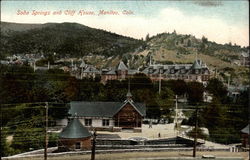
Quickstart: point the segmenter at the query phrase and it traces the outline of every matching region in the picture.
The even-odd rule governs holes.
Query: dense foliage
[[[18,31],[12,30],[6,33],[7,32],[2,33],[1,40],[1,53],[6,55],[23,54],[50,54],[55,52],[58,53],[60,57],[64,57],[68,55],[76,57],[80,57],[91,54],[108,56],[115,55],[121,55],[133,51],[144,43],[142,40],[138,40],[102,30],[96,29],[91,28],[86,26],[74,23],[66,23],[58,24],[54,23],[50,23],[39,26],[39,25],[35,28],[23,31],[19,31],[17,28],[21,26],[16,26]],[[4,30],[8,29],[8,23],[3,23]],[[27,23],[27,29],[29,26]]]
[[[21,66],[17,65],[7,66],[1,65],[1,78],[0,76],[1,85],[0,96],[5,98],[1,98],[1,126],[5,128],[2,144],[3,146],[5,155],[4,156],[31,150],[42,148],[44,140],[44,126],[45,102],[49,102],[49,125],[52,126],[55,124],[55,120],[67,116],[68,111],[68,107],[67,103],[71,101],[118,101],[120,102],[125,100],[128,87],[128,80],[120,81],[108,81],[105,85],[100,82],[100,78],[92,79],[77,79],[62,71],[57,69],[52,69],[45,71],[39,70],[35,72],[28,66]],[[170,109],[172,105],[173,92],[167,88],[163,89],[160,95],[157,95],[158,88],[152,83],[150,79],[143,74],[137,74],[130,80],[131,88],[131,92],[133,96],[133,100],[137,102],[142,102],[146,104],[148,116],[154,118],[160,117],[164,113],[165,117],[170,118]],[[5,138],[8,136],[14,137],[12,141],[7,143]],[[163,103],[165,102],[170,102],[167,104]],[[53,144],[56,145],[54,141]]]
[[[56,119],[59,119],[67,116],[68,110],[67,102],[74,101],[125,101],[129,82],[134,102],[142,102],[146,104],[147,113],[147,117],[152,118],[164,118],[171,120],[172,112],[174,105],[174,99],[175,95],[181,96],[186,95],[190,104],[196,105],[198,107],[203,106],[199,112],[199,126],[205,127],[209,129],[209,139],[217,142],[228,143],[239,142],[240,138],[240,130],[247,124],[248,108],[248,92],[244,92],[234,101],[226,101],[231,99],[224,95],[226,91],[221,82],[215,79],[211,79],[205,89],[201,83],[195,82],[187,82],[180,80],[162,81],[162,87],[159,95],[158,82],[154,83],[144,74],[137,74],[129,80],[117,81],[108,81],[105,85],[100,82],[100,78],[92,79],[77,79],[60,70],[52,69],[45,71],[39,71],[34,72],[30,67],[17,65],[7,66],[1,65],[0,85],[1,107],[1,126],[4,133],[1,137],[2,142],[1,146],[5,155],[10,155],[16,153],[37,149],[43,147],[44,133],[44,128],[45,102],[49,102],[49,125],[53,126]],[[213,97],[212,103],[202,103],[203,93],[206,89]],[[189,120],[188,124],[193,125],[195,120],[194,113]],[[56,135],[52,135],[53,139],[50,143],[51,146],[56,145]],[[13,136],[11,143],[6,141],[6,136]]]

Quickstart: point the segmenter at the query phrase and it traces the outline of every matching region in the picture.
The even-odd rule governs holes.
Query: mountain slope
[[[40,24],[30,24],[24,23],[26,24],[17,23],[1,22],[0,27],[1,25],[1,33],[4,34],[8,34],[8,32],[19,31],[26,31],[31,29],[42,28],[47,26],[51,24],[52,23]]]
[[[162,33],[147,39],[147,45],[146,49],[142,51],[137,53],[145,56],[149,54],[153,57],[153,59],[160,62],[170,63],[186,63],[191,62],[195,59],[196,55],[200,58],[207,60],[211,59],[211,61],[217,61],[217,63],[222,63],[226,65],[231,63],[236,60],[239,60],[239,57],[242,52],[247,52],[248,50],[247,48],[243,48],[239,46],[230,44],[224,44],[224,45],[209,41],[204,36],[202,39],[198,39],[191,35],[182,35],[174,33]],[[217,64],[210,63],[215,66]]]
[[[80,58],[84,57],[84,59],[88,64],[92,64],[100,68],[114,66],[118,64],[121,59],[132,68],[137,69],[148,65],[151,57],[157,63],[192,63],[196,57],[196,56],[205,62],[210,68],[212,70],[216,69],[225,80],[230,74],[232,79],[236,78],[235,82],[242,81],[247,81],[249,72],[248,68],[236,65],[234,62],[240,59],[241,52],[248,52],[249,48],[230,44],[219,44],[210,41],[206,38],[198,39],[191,35],[183,35],[174,33],[162,33],[151,37],[147,36],[145,41],[141,40],[138,40],[102,30],[92,28],[76,23],[57,23],[35,24],[21,24],[2,22],[1,25],[1,37],[0,60],[8,55],[19,54],[43,54],[47,57],[56,51],[58,58],[63,57],[63,58],[68,57]]]
[[[79,57],[92,54],[97,55],[103,55],[107,57],[111,55],[121,55],[125,53],[130,52],[145,42],[113,33],[102,30],[92,28],[82,25],[75,23],[59,23],[35,24],[17,24],[2,22],[1,25],[1,31],[2,35],[1,40],[1,46],[2,44],[1,52],[7,55],[20,54],[47,54],[57,52],[62,57],[66,55],[75,57]]]

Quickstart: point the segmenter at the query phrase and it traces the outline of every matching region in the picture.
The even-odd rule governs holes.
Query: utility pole
[[[178,116],[177,118],[178,114],[177,112],[178,110],[178,97],[176,94],[175,104],[175,108],[176,106],[175,111],[175,127],[177,131],[177,126]],[[178,133],[176,131],[176,133],[178,137]]]
[[[196,62],[198,60],[197,51],[195,55],[196,56],[195,58]]]
[[[217,78],[217,68],[215,68],[215,78]]]
[[[95,160],[95,152],[96,142],[96,138],[97,134],[96,136],[96,130],[94,130],[93,137],[92,150],[91,156],[91,160]]]
[[[48,141],[47,131],[48,129],[48,102],[46,102],[45,109],[46,109],[45,120],[45,143],[44,156],[44,160],[47,160],[47,155]]]
[[[34,60],[34,62],[33,69],[35,73],[36,70],[36,60]]]
[[[160,74],[159,77],[159,95],[161,91],[161,69],[159,69]]]
[[[83,76],[83,67],[81,67],[81,73],[80,77],[82,80]]]
[[[229,90],[230,84],[230,74],[228,77],[228,81],[227,86]]]
[[[196,149],[197,141],[197,137],[198,123],[198,109],[196,106],[196,114],[195,127],[195,135],[194,139],[193,152],[193,157],[196,157]]]
[[[50,61],[48,61],[48,71],[50,68]]]
[[[151,55],[150,56],[150,65],[149,66],[153,65],[152,64]]]

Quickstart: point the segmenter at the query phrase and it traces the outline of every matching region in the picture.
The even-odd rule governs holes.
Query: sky
[[[57,0],[51,1],[39,1],[35,0],[31,1],[14,1],[15,0],[1,1],[1,21],[21,23],[42,23],[55,22],[59,23],[64,22],[74,22],[95,28],[102,29],[138,39],[145,38],[148,33],[151,36],[158,34],[156,33],[171,32],[175,31],[179,34],[190,34],[200,38],[204,36],[208,38],[208,40],[223,44],[231,42],[232,44],[236,43],[238,45],[245,46],[249,46],[249,4],[248,0],[165,0],[157,1],[153,0],[143,1],[145,0],[121,1],[116,1],[112,0],[106,1],[102,0],[96,1],[61,1]],[[91,12],[95,15],[80,15],[79,11],[83,10],[85,12]],[[98,14],[102,10],[109,13],[113,12],[118,13],[118,15],[108,14]]]

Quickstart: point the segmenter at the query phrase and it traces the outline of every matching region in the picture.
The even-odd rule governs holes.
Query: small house
[[[77,117],[73,117],[68,124],[62,131],[59,135],[58,146],[58,150],[61,151],[65,151],[84,150],[90,150],[91,148],[91,134],[86,127],[84,127]]]

